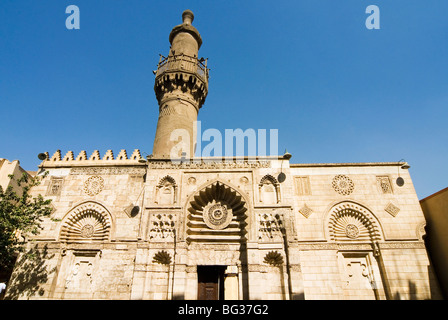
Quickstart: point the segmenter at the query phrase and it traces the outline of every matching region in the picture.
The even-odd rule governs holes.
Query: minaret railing
[[[208,77],[207,60],[202,58],[200,59],[183,54],[177,55],[171,55],[167,57],[160,55],[160,58],[157,71],[156,76],[157,77],[168,71],[175,71],[186,72],[195,74],[202,80],[207,83],[208,81]]]

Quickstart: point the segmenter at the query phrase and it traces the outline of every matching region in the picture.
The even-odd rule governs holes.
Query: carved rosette
[[[103,190],[104,186],[104,180],[102,177],[98,176],[91,176],[85,181],[84,186],[84,191],[87,195],[92,196],[94,196],[98,194]]]
[[[332,185],[333,189],[337,192],[342,195],[348,195],[352,193],[354,189],[354,184],[353,182],[348,176],[344,175],[338,175],[333,178]]]
[[[205,223],[208,227],[212,229],[219,230],[226,228],[230,223],[233,217],[232,210],[229,206],[222,201],[217,202],[213,201],[204,208],[204,212],[203,217]]]

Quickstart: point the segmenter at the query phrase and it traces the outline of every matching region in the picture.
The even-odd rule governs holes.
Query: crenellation
[[[62,160],[63,161],[74,161],[74,155],[72,151],[68,151]]]
[[[61,161],[61,150],[57,150],[50,159],[50,161]]]
[[[78,155],[76,158],[76,161],[83,161],[87,160],[87,154],[85,150],[82,150]]]
[[[44,168],[59,167],[70,166],[74,167],[79,166],[104,166],[132,164],[138,163],[138,161],[143,159],[139,150],[135,149],[130,157],[128,158],[126,150],[122,149],[116,158],[112,150],[107,150],[102,159],[99,150],[94,150],[88,158],[86,151],[82,150],[75,158],[73,151],[68,151],[62,159],[61,154],[61,150],[56,151],[50,159],[47,152],[47,159],[42,162],[40,166]]]
[[[107,151],[102,160],[114,160],[114,156],[112,150],[107,150]]]
[[[93,151],[93,152],[90,157],[89,160],[94,161],[99,161],[101,159],[100,154],[98,150],[97,150]]]

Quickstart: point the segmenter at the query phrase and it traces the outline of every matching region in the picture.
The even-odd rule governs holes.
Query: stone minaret
[[[187,158],[193,157],[196,143],[196,124],[198,113],[206,98],[208,91],[208,76],[207,61],[202,58],[198,60],[198,51],[202,43],[201,37],[196,28],[192,26],[194,15],[190,10],[185,10],[182,15],[183,23],[173,28],[169,36],[171,47],[168,57],[161,56],[156,74],[154,90],[159,104],[159,115],[153,150],[153,158],[168,158],[174,154],[176,158],[180,158],[183,151]],[[179,148],[183,142],[183,149]]]

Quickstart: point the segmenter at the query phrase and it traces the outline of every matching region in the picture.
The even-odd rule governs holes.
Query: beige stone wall
[[[419,240],[418,230],[425,221],[408,170],[400,169],[396,166],[383,166],[373,164],[369,166],[336,166],[308,167],[304,166],[294,167],[290,169],[291,178],[298,177],[309,177],[310,195],[299,195],[297,189],[293,192],[297,195],[293,199],[295,211],[298,238],[303,241],[316,240],[326,240],[327,236],[324,224],[332,207],[343,201],[351,201],[367,208],[379,220],[385,240]],[[345,195],[338,193],[332,186],[333,178],[338,175],[344,175],[350,178],[355,186],[350,194]],[[392,193],[383,193],[377,183],[377,177],[389,177]],[[307,218],[298,211],[306,205],[313,211]],[[394,216],[386,211],[389,203],[399,209],[398,213]],[[399,173],[406,183],[401,187],[397,186],[395,182]]]
[[[52,199],[55,210],[52,217],[61,221],[45,220],[43,231],[35,238],[39,246],[49,245],[51,249],[46,258],[48,271],[54,269],[39,285],[42,295],[35,292],[30,298],[56,299],[198,299],[198,266],[226,266],[226,296],[241,299],[424,299],[439,297],[421,235],[424,219],[408,171],[399,168],[394,164],[322,165],[291,165],[286,161],[267,158],[259,162],[181,164],[153,161],[146,165],[135,160],[104,160],[80,164],[75,160],[56,160],[43,166],[50,173],[33,192],[43,194]],[[241,237],[229,236],[219,230],[192,228],[190,205],[216,195],[210,186],[219,184],[239,196],[231,200],[240,202],[246,209],[240,225]],[[94,217],[103,223],[91,232],[71,220],[87,221],[86,210],[99,211]],[[346,204],[348,209],[359,213],[346,216],[358,227],[350,226],[351,235],[334,215],[342,214]],[[406,182],[400,188],[394,183],[399,174]],[[277,179],[279,172],[286,172],[286,180],[280,184]],[[133,213],[131,204],[140,208]],[[338,176],[337,184],[332,182]]]

